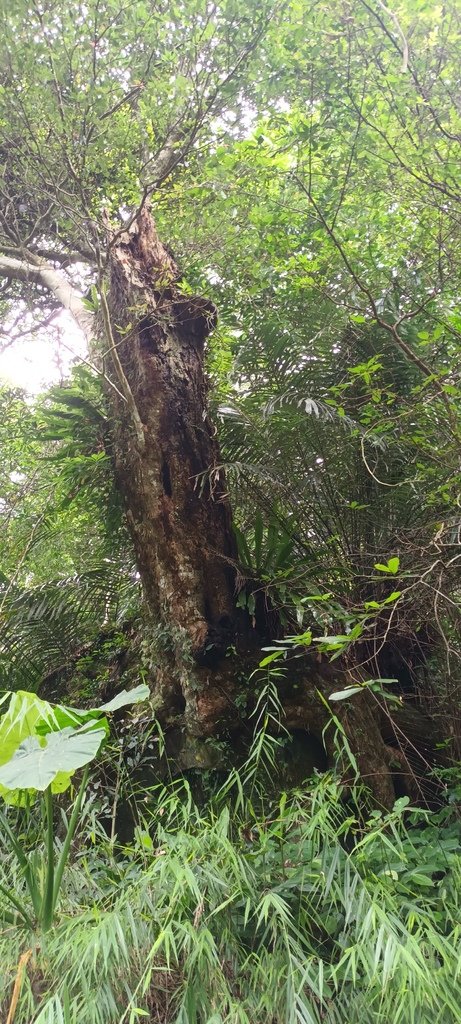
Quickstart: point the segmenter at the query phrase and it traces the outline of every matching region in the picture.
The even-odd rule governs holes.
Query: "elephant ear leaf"
[[[122,707],[138,703],[147,699],[150,695],[149,687],[145,684],[141,684],[128,691],[124,689],[111,700],[95,709],[91,709],[95,712],[111,712],[117,710]]]
[[[0,765],[7,763],[18,746],[30,736],[43,735],[68,727],[79,727],[82,723],[69,709],[61,708],[41,699],[34,693],[26,691],[17,691],[4,695],[9,701],[9,707],[0,719]]]
[[[0,766],[0,790],[15,791],[31,790],[36,791],[44,791],[50,784],[53,791],[60,792],[68,788],[73,774],[76,770],[90,762],[96,755],[106,735],[105,728],[78,728],[67,727],[61,730],[48,733],[46,737],[29,735],[21,742],[7,763]]]
[[[0,795],[7,803],[27,804],[32,795],[44,790],[50,785],[53,793],[63,792],[69,787],[72,774],[95,757],[109,731],[109,723],[104,713],[144,700],[149,694],[149,688],[143,683],[129,691],[124,690],[112,700],[99,708],[81,710],[60,705],[52,705],[26,690],[7,694],[0,701],[0,707],[8,698],[9,704],[8,710],[0,716]]]

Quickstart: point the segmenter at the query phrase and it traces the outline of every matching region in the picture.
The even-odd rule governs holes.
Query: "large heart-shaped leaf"
[[[76,709],[57,704],[53,705],[39,698],[36,694],[24,691],[5,694],[0,701],[0,706],[9,700],[9,707],[0,719],[0,794],[8,803],[26,803],[40,788],[34,780],[32,772],[27,775],[31,782],[18,784],[18,792],[14,792],[15,787],[6,784],[3,779],[12,777],[3,771],[15,759],[20,747],[24,758],[24,750],[58,750],[49,739],[51,735],[78,733],[81,737],[85,731],[96,729],[105,736],[109,731],[109,726],[105,713],[145,699],[149,696],[149,688],[142,683],[131,691],[124,690],[112,700],[98,708],[88,709]],[[58,767],[51,782],[52,792],[63,792],[70,784],[71,774],[80,766]],[[37,739],[37,744],[24,747],[24,742],[32,738]]]
[[[51,731],[59,730],[67,726],[77,727],[82,724],[81,719],[71,709],[55,706],[39,698],[36,694],[25,691],[19,691],[4,695],[10,699],[8,710],[3,714],[0,720],[0,765],[7,762],[12,754],[23,740],[38,733],[45,734]]]
[[[125,688],[111,700],[103,705],[87,709],[70,708],[62,705],[52,705],[53,716],[58,728],[63,728],[69,725],[77,726],[89,722],[97,720],[104,723],[107,733],[109,728],[105,715],[106,712],[112,712],[124,707],[146,700],[150,694],[149,687],[145,684],[140,684],[128,692]],[[45,722],[38,727],[38,732],[42,735],[46,735],[50,730]]]
[[[30,736],[23,740],[7,763],[0,766],[0,785],[7,790],[28,790],[43,791],[63,776],[61,783],[65,782],[64,789],[69,785],[72,774],[95,757],[106,735],[105,729],[96,728],[77,728],[67,727],[59,731],[49,733],[46,737]]]
[[[149,697],[150,693],[149,687],[145,684],[140,684],[129,691],[123,690],[110,701],[102,705],[96,709],[92,709],[92,711],[103,712],[111,712],[117,710],[122,707],[144,701]]]

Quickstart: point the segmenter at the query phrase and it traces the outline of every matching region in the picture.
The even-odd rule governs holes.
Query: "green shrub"
[[[325,775],[258,811],[245,793],[245,778],[235,776],[204,809],[194,805],[186,782],[173,782],[151,794],[154,810],[138,824],[133,845],[118,850],[110,843],[84,841],[64,877],[60,916],[54,929],[34,937],[32,955],[25,972],[14,1024],[131,1024],[144,1020],[193,1024],[445,1024],[459,1020],[459,952],[461,872],[455,812],[409,812],[404,799],[387,815],[372,812],[365,822],[344,801],[341,786],[332,775]],[[30,937],[10,925],[0,934],[0,999],[5,1019],[21,953],[31,946]],[[12,862],[4,854],[0,871],[8,878]],[[23,883],[17,872],[14,883],[20,893]]]

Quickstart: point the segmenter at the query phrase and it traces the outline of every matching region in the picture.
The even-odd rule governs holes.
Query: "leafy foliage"
[[[62,878],[79,818],[82,800],[88,777],[87,766],[75,799],[59,856],[55,864],[53,793],[62,793],[70,787],[72,777],[78,769],[94,760],[109,731],[108,721],[104,714],[146,699],[149,689],[142,684],[128,693],[124,691],[111,701],[97,709],[82,711],[58,705],[52,706],[26,691],[8,695],[9,705],[0,722],[0,794],[6,802],[28,806],[35,795],[42,794],[43,819],[46,823],[46,874],[42,883],[33,857],[28,857],[5,816],[0,814],[6,841],[22,873],[31,904],[30,912],[10,887],[0,885],[0,892],[8,904],[3,915],[6,922],[26,926],[30,931],[37,927],[46,931],[52,926],[56,905],[59,897]]]
[[[128,619],[139,607],[139,583],[108,466],[110,446],[104,403],[98,379],[88,369],[79,367],[67,385],[51,389],[32,406],[19,394],[5,392],[6,418],[2,424],[0,440],[5,477],[0,515],[4,540],[1,550],[0,613],[2,640],[0,655],[0,683],[4,688],[37,685],[42,677],[68,665],[77,652],[104,627]]]
[[[68,872],[61,918],[43,945],[40,940],[24,978],[17,1021],[75,1022],[85,1006],[86,1020],[117,1024],[136,1019],[245,1021],[310,1022],[400,1020],[404,1023],[457,1020],[459,863],[456,823],[446,811],[437,817],[413,811],[414,831],[407,831],[408,811],[403,800],[392,813],[361,820],[345,805],[335,778],[327,776],[258,812],[247,798],[234,804],[228,786],[209,807],[197,808],[184,781],[154,791],[152,816],[139,823],[133,848],[111,853],[99,839],[95,847],[82,846],[73,867]],[[2,940],[3,1006],[6,1002],[24,940],[9,929]]]
[[[263,589],[289,626],[307,621],[305,597],[334,593],[325,633],[346,632],[373,601],[382,611],[370,646],[375,654],[384,643],[418,649],[428,621],[435,636],[422,647],[446,651],[452,675],[457,658],[459,487],[458,351],[459,347],[457,191],[455,158],[460,116],[451,90],[460,17],[453,2],[440,10],[422,0],[404,0],[392,11],[383,3],[325,3],[317,10],[293,0],[282,9],[261,3],[252,16],[233,2],[211,12],[200,2],[185,1],[155,15],[140,0],[126,9],[111,0],[69,13],[62,7],[7,4],[2,13],[6,59],[1,105],[8,147],[5,151],[1,250],[8,259],[26,253],[64,269],[70,285],[90,288],[92,310],[104,272],[107,210],[120,227],[149,195],[162,235],[171,241],[184,271],[183,289],[211,291],[222,320],[208,352],[223,453],[233,497],[243,573],[252,594]],[[36,422],[30,422],[30,490],[13,527],[12,565],[34,515],[33,559],[23,564],[35,583],[57,580],[63,565],[79,579],[125,542],[114,512],[109,470],[110,426],[95,378],[81,368],[70,385],[47,398],[38,419],[49,462],[39,478],[52,486],[51,509],[36,481]],[[400,558],[395,588],[401,595],[395,608],[374,568]],[[24,281],[22,293],[39,316],[53,303],[35,283]],[[55,541],[58,572],[52,572],[51,537]]]
[[[139,597],[139,581],[136,573],[125,564],[107,559],[93,568],[88,568],[79,575],[49,581],[34,587],[11,587],[5,580],[1,613],[2,629],[2,648],[0,658],[0,682],[3,688],[12,683],[18,686],[38,684],[40,679],[72,664],[81,649],[92,640],[106,625],[125,621],[137,610]]]
[[[458,56],[461,21],[456,0],[438,6],[425,0],[258,3],[177,0],[172,4],[4,0],[0,15],[0,233],[1,311],[6,341],[47,331],[59,307],[56,290],[37,282],[36,268],[60,269],[66,287],[96,321],[107,261],[107,220],[120,231],[149,199],[162,237],[171,242],[183,271],[183,291],[211,294],[221,318],[206,350],[223,466],[200,466],[203,484],[225,469],[235,516],[241,606],[255,617],[259,598],[273,614],[275,637],[262,663],[277,683],[283,660],[312,648],[370,676],[329,693],[340,715],[365,689],[389,720],[387,681],[396,677],[394,701],[440,718],[449,753],[459,758],[460,465],[459,151]],[[183,1024],[373,1024],[451,1024],[459,1019],[459,823],[456,802],[434,813],[412,810],[404,798],[390,813],[371,812],[365,792],[327,773],[294,793],[273,796],[283,725],[279,693],[267,687],[256,701],[256,737],[246,769],[232,772],[216,796],[198,807],[184,779],[132,794],[138,817],[134,841],[123,849],[102,835],[95,796],[86,800],[87,822],[66,861],[77,820],[65,821],[55,848],[49,804],[45,840],[23,809],[8,808],[0,862],[0,902],[7,920],[0,937],[0,1005],[9,1024],[131,1024],[144,1019]],[[110,396],[105,349],[99,351],[99,374],[80,368],[70,382],[33,403],[18,391],[3,388],[0,424],[0,685],[33,688],[92,641],[101,627],[118,624],[139,606],[139,584],[111,477],[111,419],[100,382]],[[39,915],[32,893],[46,894],[46,922],[51,921],[55,892],[48,873],[55,854],[68,865],[55,928],[31,940],[16,924],[28,890],[34,910],[21,919],[32,929]],[[14,752],[14,772],[44,754],[41,738]],[[27,845],[27,859],[17,862],[4,841],[9,829]],[[111,813],[114,827],[120,785],[117,777]],[[47,752],[67,740],[59,729]]]

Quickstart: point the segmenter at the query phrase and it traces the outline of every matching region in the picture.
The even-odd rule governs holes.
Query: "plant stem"
[[[33,922],[21,904],[21,902],[14,895],[14,894],[7,889],[0,883],[0,891],[7,899],[11,905],[15,907],[25,924],[33,931]],[[8,913],[8,911],[2,911],[2,914],[10,924],[17,923],[16,918]]]
[[[41,904],[38,888],[28,859],[17,840],[9,824],[5,815],[0,810],[0,821],[10,846],[23,873],[26,884],[29,891],[35,913],[38,918]]]
[[[75,832],[79,817],[83,796],[87,784],[89,773],[89,767],[87,766],[84,771],[81,784],[75,800],[73,809],[63,846],[60,855],[56,869],[54,883],[52,909],[52,915],[54,913],[59,893],[64,870],[69,854],[70,848]]]
[[[53,819],[53,803],[51,789],[51,785],[45,789],[44,795],[47,823],[47,839],[46,843],[47,851],[47,868],[41,914],[41,923],[44,931],[46,931],[51,927],[53,916],[54,882],[54,842]]]

